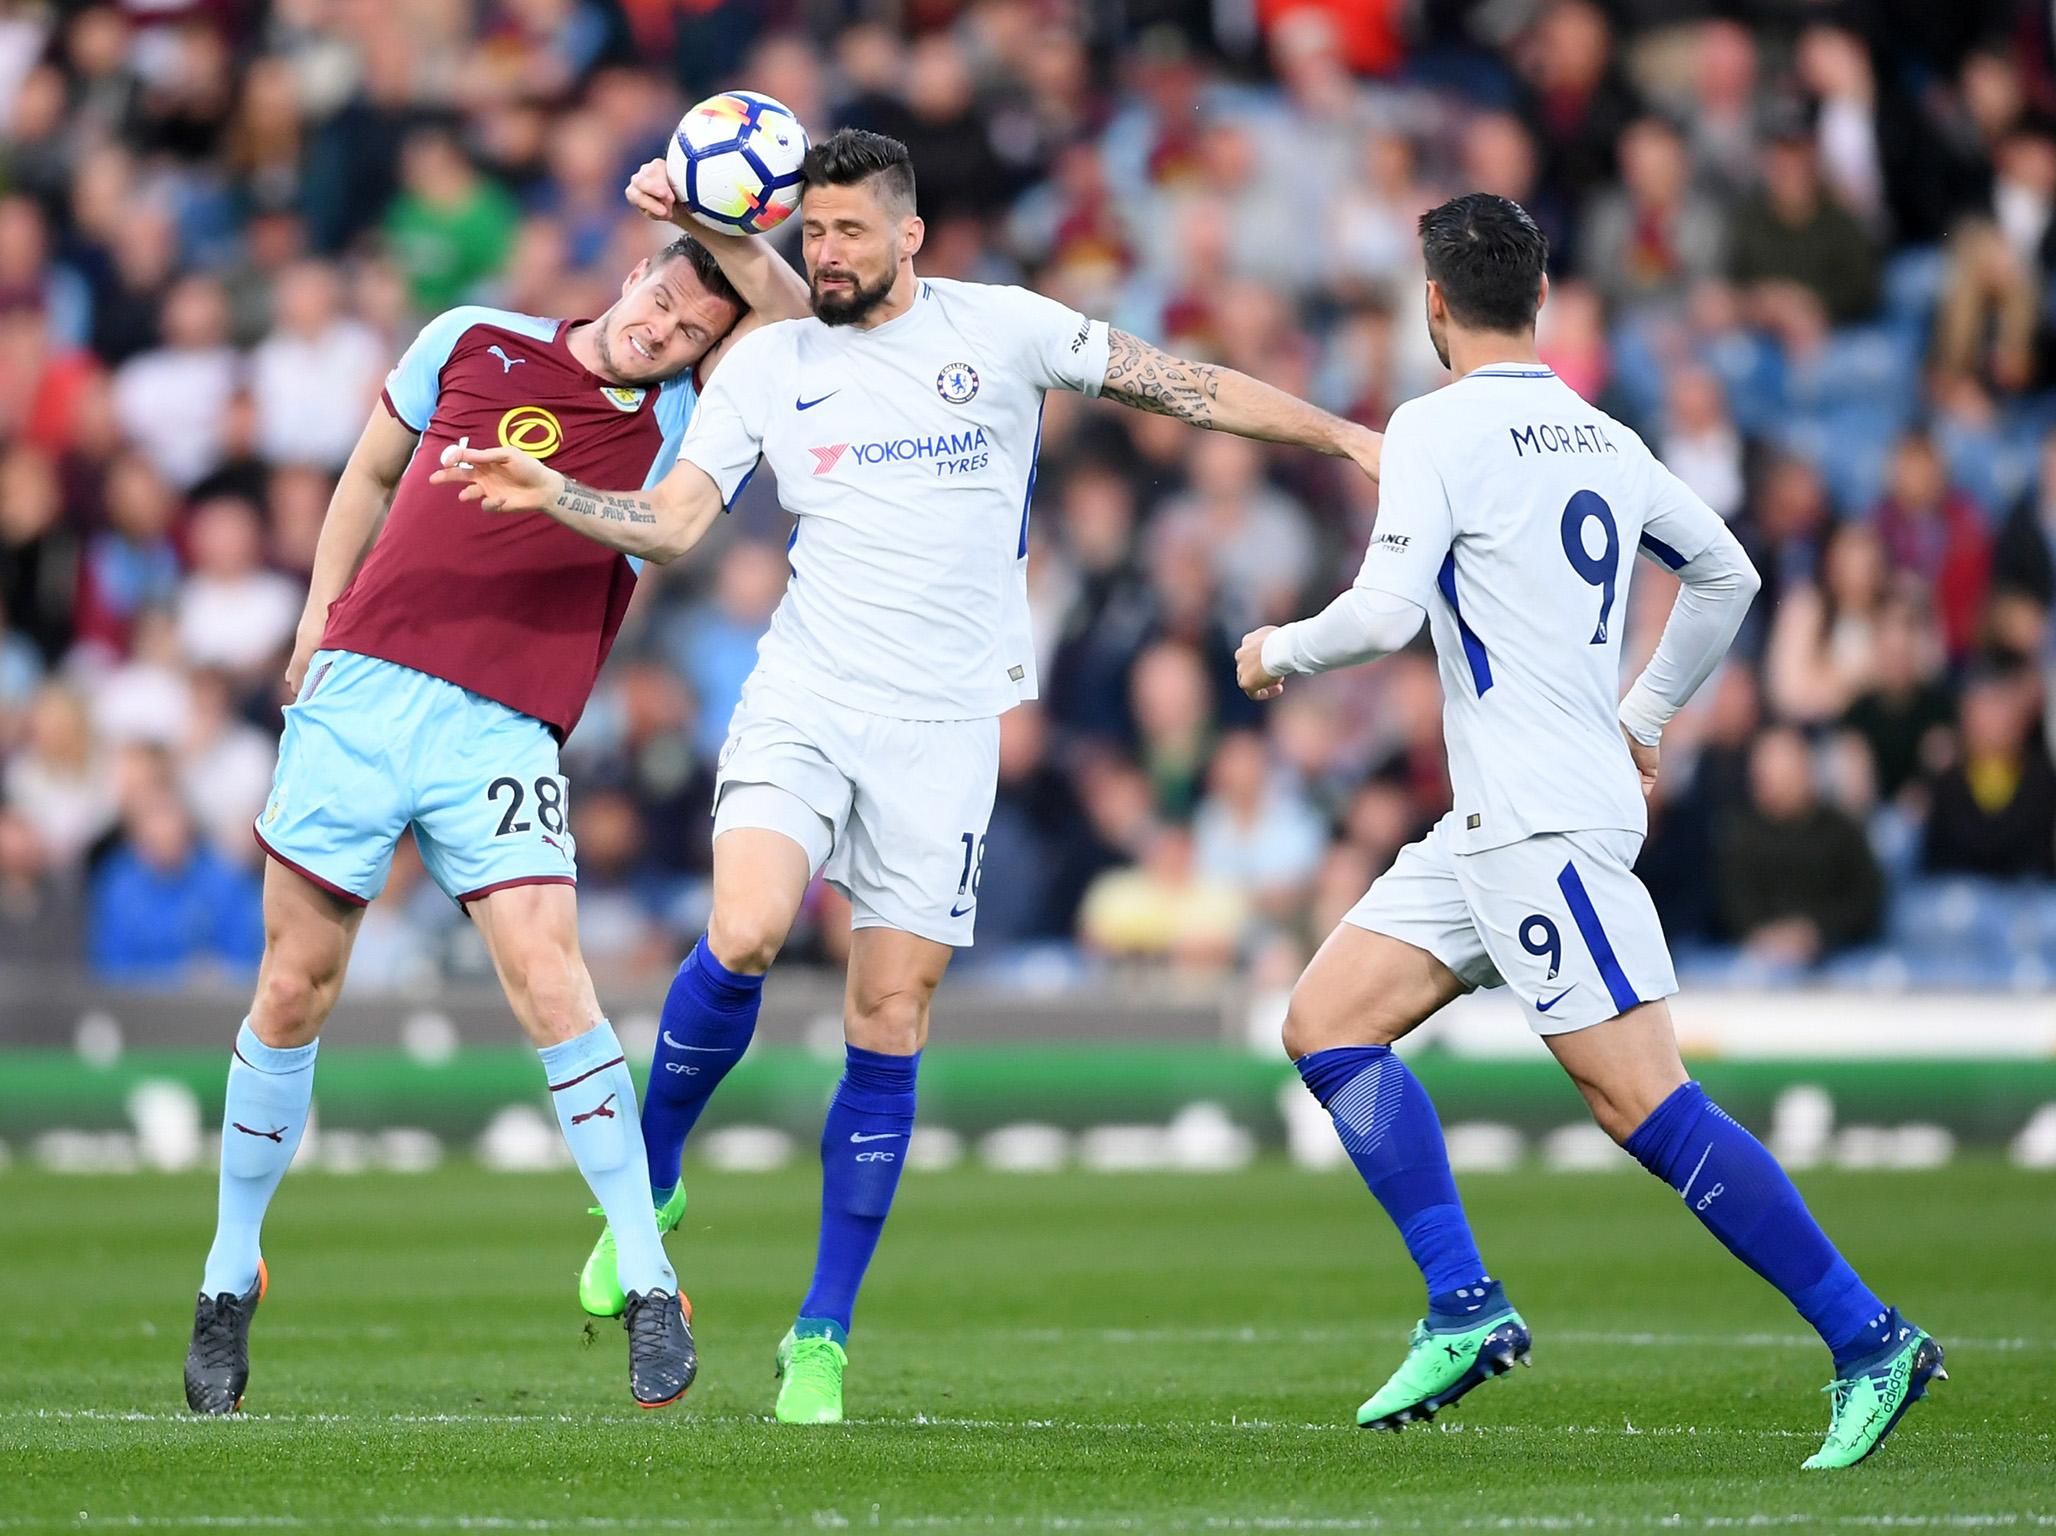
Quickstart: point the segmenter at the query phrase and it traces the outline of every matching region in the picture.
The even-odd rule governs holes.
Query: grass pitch
[[[0,1530],[972,1531],[1623,1530],[2055,1527],[2056,1177],[1972,1161],[1935,1172],[1807,1175],[1808,1199],[1872,1282],[1946,1342],[1951,1373],[1872,1462],[1848,1474],[1800,1474],[1826,1423],[1826,1357],[1778,1297],[1728,1258],[1659,1184],[1636,1173],[1478,1176],[1462,1181],[1487,1254],[1535,1330],[1535,1367],[1480,1389],[1431,1428],[1393,1437],[1354,1430],[1353,1408],[1398,1360],[1421,1297],[1397,1240],[1355,1178],[1264,1166],[1240,1175],[1167,1177],[910,1172],[856,1321],[846,1427],[801,1430],[770,1423],[771,1355],[810,1272],[817,1172],[694,1176],[687,1221],[670,1246],[695,1303],[703,1373],[684,1404],[652,1415],[631,1406],[618,1326],[584,1327],[572,1281],[595,1230],[575,1175],[291,1176],[274,1206],[265,1244],[274,1284],[254,1327],[254,1376],[240,1421],[192,1421],[183,1410],[179,1370],[212,1212],[211,1178],[0,1176]]]

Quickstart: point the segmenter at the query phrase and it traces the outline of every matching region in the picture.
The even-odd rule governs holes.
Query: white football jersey
[[[1427,610],[1445,696],[1444,724],[1454,796],[1453,843],[1459,853],[1502,846],[1539,833],[1611,829],[1646,831],[1646,807],[1618,720],[1620,640],[1637,550],[1676,570],[1727,534],[1718,516],[1653,456],[1637,435],[1588,403],[1541,365],[1497,364],[1401,406],[1391,417],[1382,453],[1380,509],[1357,585],[1405,598]]]
[[[997,716],[1037,691],[1026,587],[1027,532],[1045,392],[1055,387],[1098,394],[1108,362],[1108,326],[1025,289],[928,279],[907,312],[871,330],[828,326],[812,317],[770,324],[739,341],[702,394],[678,454],[707,472],[731,503],[762,455],[776,475],[781,503],[797,520],[789,546],[792,575],[759,649],[759,669],[865,711],[905,719],[945,720]]]

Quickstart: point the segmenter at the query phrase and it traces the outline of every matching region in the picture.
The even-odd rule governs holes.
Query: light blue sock
[[[916,1113],[916,1085],[920,1055],[898,1056],[847,1046],[846,1069],[827,1114],[822,1135],[823,1195],[816,1271],[800,1312],[798,1334],[821,1333],[846,1340],[856,1296],[883,1229],[904,1165]]]
[[[662,1247],[649,1198],[648,1166],[636,1108],[635,1088],[620,1044],[610,1024],[603,1020],[585,1033],[539,1051],[559,1121],[578,1167],[606,1214],[617,1243],[619,1277],[624,1292],[677,1291],[679,1285]]]
[[[201,1290],[209,1296],[245,1294],[256,1280],[260,1258],[260,1227],[269,1202],[300,1144],[309,1111],[318,1040],[297,1048],[275,1049],[260,1041],[245,1018],[238,1033],[228,1077],[223,1119],[216,1234],[205,1264]]]

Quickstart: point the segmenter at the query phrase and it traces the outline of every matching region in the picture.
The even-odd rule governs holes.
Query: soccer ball
[[[667,170],[672,187],[689,213],[703,224],[726,233],[762,234],[782,223],[798,206],[800,166],[809,146],[807,134],[790,109],[771,97],[746,91],[729,91],[712,96],[690,109],[680,121],[667,151]]]

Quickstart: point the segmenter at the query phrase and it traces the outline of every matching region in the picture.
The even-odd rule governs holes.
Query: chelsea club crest
[[[977,395],[980,382],[978,373],[969,363],[953,362],[944,366],[937,376],[936,387],[943,401],[955,405],[965,405]]]

